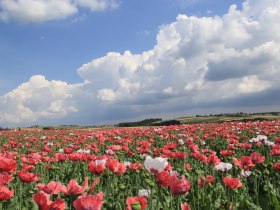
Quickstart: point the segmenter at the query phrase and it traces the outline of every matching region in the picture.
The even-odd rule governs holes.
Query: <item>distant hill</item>
[[[176,119],[182,123],[199,123],[216,122],[235,121],[253,121],[260,120],[258,121],[267,120],[280,120],[280,112],[274,112],[254,113],[245,113],[239,112],[241,113],[225,113],[219,114],[201,115],[197,115],[194,117],[181,117]]]

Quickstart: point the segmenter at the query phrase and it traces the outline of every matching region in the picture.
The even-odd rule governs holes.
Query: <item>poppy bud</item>
[[[140,203],[138,202],[134,202],[136,203],[131,204],[132,210],[141,210],[142,208]]]
[[[119,189],[123,190],[127,187],[123,184],[119,184],[118,188],[119,186]]]

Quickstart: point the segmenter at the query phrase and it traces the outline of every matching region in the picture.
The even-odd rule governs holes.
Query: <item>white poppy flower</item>
[[[233,167],[231,163],[227,163],[221,162],[220,163],[214,166],[214,170],[219,171],[227,171],[231,169],[233,168],[231,167]]]
[[[167,158],[158,157],[154,158],[153,158],[149,156],[147,156],[144,162],[144,165],[145,167],[149,172],[154,174],[162,172],[168,164]]]

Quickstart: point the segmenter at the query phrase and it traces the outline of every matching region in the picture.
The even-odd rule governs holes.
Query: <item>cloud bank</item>
[[[7,22],[11,20],[17,21],[25,23],[36,23],[49,21],[54,20],[58,20],[66,18],[79,12],[79,9],[84,8],[90,9],[92,11],[101,11],[109,9],[116,9],[120,4],[118,0],[0,0],[0,20]]]
[[[242,111],[248,106],[253,111],[274,108],[280,105],[279,93],[280,89],[280,33],[279,29],[280,9],[280,0],[246,0],[239,11],[235,5],[231,6],[226,14],[222,16],[206,17],[198,17],[179,14],[174,22],[161,26],[157,35],[157,44],[151,49],[140,54],[134,54],[129,51],[123,53],[115,52],[110,52],[103,57],[95,59],[81,66],[77,71],[79,77],[85,81],[80,84],[70,84],[60,81],[49,81],[41,75],[35,76],[12,91],[0,97],[0,125],[25,124],[60,122],[66,124],[95,124],[142,117],[159,116],[165,113],[186,113],[191,110],[200,109],[207,113],[214,108],[222,112],[234,107]]]

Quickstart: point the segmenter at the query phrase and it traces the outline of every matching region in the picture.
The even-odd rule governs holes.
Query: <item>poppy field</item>
[[[34,209],[47,210],[61,210],[65,209],[88,210],[118,210],[142,210],[146,209],[155,210],[179,210],[240,209],[244,210],[259,209],[276,210],[280,209],[280,121],[257,121],[253,122],[236,122],[187,124],[170,126],[135,128],[43,130],[39,129],[21,130],[8,130],[0,131],[0,210],[30,210]]]

